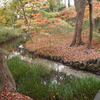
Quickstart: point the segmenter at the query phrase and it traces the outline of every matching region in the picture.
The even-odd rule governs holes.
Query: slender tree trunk
[[[53,13],[53,6],[54,5],[50,4],[50,9]]]
[[[12,91],[12,89],[16,90],[16,87],[15,82],[11,73],[7,65],[6,61],[2,52],[0,48],[0,92],[3,92],[4,87],[7,81],[9,83],[9,87],[8,90],[11,91]]]
[[[60,0],[58,0],[58,4],[60,8]]]
[[[30,14],[30,26],[31,24],[31,15],[34,5],[34,4],[33,2],[32,8]]]
[[[66,8],[66,0],[64,0],[65,6]]]
[[[70,46],[76,45],[77,46],[85,44],[84,43],[81,38],[82,27],[84,14],[86,2],[86,0],[74,0],[75,5],[77,14],[76,20],[75,31],[74,36],[72,42]]]
[[[31,43],[33,43],[32,38],[30,32],[30,26],[27,18],[25,14],[23,2],[22,4],[22,0],[20,0],[20,1],[22,8],[24,16],[25,19],[28,26],[28,30],[31,41]]]
[[[52,11],[52,13],[54,8],[54,4],[53,0],[46,0],[49,2],[50,6],[50,11]]]
[[[70,0],[68,0],[68,7],[70,7]]]
[[[55,1],[56,12],[58,12],[58,7],[57,4],[58,6],[58,1],[56,0]]]
[[[92,12],[92,0],[89,0],[89,13],[90,25],[90,30],[89,35],[88,44],[87,48],[90,49],[91,49],[92,36],[93,30],[93,25]]]

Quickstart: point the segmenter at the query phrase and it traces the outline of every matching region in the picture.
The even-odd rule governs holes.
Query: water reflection
[[[24,49],[24,46],[23,45],[19,45],[18,49],[19,48],[20,49]]]
[[[32,57],[30,57],[27,55],[21,55],[24,47],[22,46],[24,45],[20,45],[19,47],[20,51],[19,52],[14,50],[13,50],[10,52],[3,48],[2,48],[5,55],[5,59],[9,59],[15,56],[19,56],[19,57],[21,60],[29,62],[34,64],[39,63],[43,64],[44,65],[49,68],[58,72],[62,72],[66,74],[66,76],[68,76],[72,75],[77,76],[81,78],[83,76],[88,75],[86,74],[90,75],[92,73],[87,73],[83,71],[73,69],[68,66],[66,66],[60,63],[51,61],[46,59],[38,58],[32,59]]]
[[[56,79],[53,79],[51,83],[53,84],[57,84],[58,83]]]

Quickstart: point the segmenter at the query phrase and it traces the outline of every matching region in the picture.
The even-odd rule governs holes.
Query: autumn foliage
[[[14,92],[12,89],[12,92],[10,92],[8,91],[9,85],[8,81],[5,86],[4,91],[0,93],[0,100],[33,100],[29,97],[24,95],[17,92]]]
[[[100,1],[95,1],[93,7],[93,17],[96,18],[100,18]]]
[[[63,10],[59,12],[59,14],[58,18],[60,18],[66,21],[72,19],[76,17],[76,13],[75,9],[71,8],[71,9],[66,8],[64,9]]]
[[[6,21],[3,16],[0,16],[0,23],[5,24],[6,22]]]
[[[76,12],[75,8],[67,8],[63,9],[63,10],[59,12],[59,14],[58,18],[60,18],[66,21],[67,21],[76,17]],[[100,1],[93,1],[93,18],[99,18],[100,16]],[[87,5],[85,9],[84,17],[87,18],[89,17],[89,5]]]
[[[100,18],[100,1],[93,1],[93,18]],[[85,18],[89,17],[89,5],[87,5],[85,9],[85,13],[84,16]]]

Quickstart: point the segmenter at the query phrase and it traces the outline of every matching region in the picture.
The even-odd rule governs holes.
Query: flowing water
[[[13,46],[8,46],[12,44],[11,43],[7,43],[2,45],[1,46],[2,50],[5,56],[5,59],[9,59],[15,56],[19,56],[20,59],[24,61],[30,62],[31,63],[35,63],[33,64],[38,63],[39,64],[40,63],[53,70],[57,72],[63,72],[63,73],[67,75],[65,76],[70,76],[71,75],[76,76],[82,78],[82,76],[89,75],[93,74],[85,71],[77,70],[76,70],[68,66],[64,65],[61,63],[52,61],[47,59],[39,58],[34,58],[34,59],[31,57],[30,57],[28,52],[25,52],[23,44],[21,44],[18,46],[17,47],[17,48]]]

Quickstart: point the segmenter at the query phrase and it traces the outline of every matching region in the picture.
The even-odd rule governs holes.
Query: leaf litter
[[[81,45],[77,47],[75,46],[70,47],[70,45],[72,41],[73,37],[73,33],[63,34],[64,33],[60,33],[56,34],[50,34],[50,37],[46,35],[37,35],[34,37],[33,38],[33,45],[29,39],[28,43],[27,41],[25,45],[26,49],[30,50],[28,51],[37,52],[35,53],[41,54],[45,56],[49,55],[50,56],[59,56],[63,59],[61,60],[68,61],[81,61],[93,59],[98,59],[96,58],[100,57],[100,41],[96,40],[98,39],[93,39],[92,44],[92,48],[89,50],[87,50],[88,36],[86,35],[82,35],[82,39],[85,43],[85,45]]]

